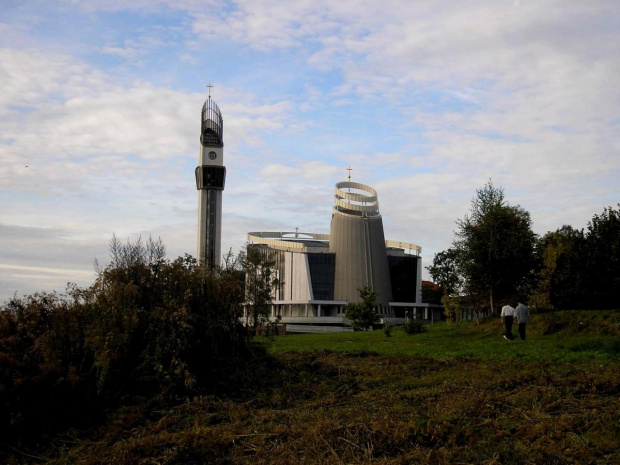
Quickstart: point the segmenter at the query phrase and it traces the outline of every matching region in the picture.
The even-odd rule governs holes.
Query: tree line
[[[472,202],[470,212],[456,222],[455,237],[450,248],[436,254],[431,265],[427,268],[436,284],[440,286],[443,295],[441,301],[449,318],[454,317],[463,307],[493,314],[504,304],[520,298],[529,300],[530,305],[538,310],[595,309],[618,308],[617,291],[620,287],[620,208],[606,207],[601,214],[595,215],[584,230],[578,230],[566,225],[541,237],[533,232],[530,214],[523,207],[510,205],[505,198],[504,190],[490,181],[482,188],[477,190]]]
[[[257,348],[250,346],[250,335],[242,321],[245,292],[245,255],[228,256],[224,266],[216,272],[198,264],[193,257],[186,255],[171,261],[165,258],[165,247],[159,239],[123,243],[114,236],[110,243],[110,264],[102,268],[97,265],[96,281],[87,289],[69,285],[65,294],[39,293],[21,298],[15,297],[0,308],[0,435],[5,443],[17,444],[71,426],[92,424],[108,410],[137,395],[155,398],[164,403],[200,393],[225,388],[229,392],[244,363]]]

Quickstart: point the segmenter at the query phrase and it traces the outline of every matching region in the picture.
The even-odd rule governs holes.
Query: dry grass
[[[98,432],[83,433],[76,444],[56,440],[57,451],[48,450],[49,464],[287,464],[432,463],[538,464],[545,463],[620,463],[620,374],[617,357],[610,355],[603,364],[599,358],[584,357],[581,362],[553,363],[539,359],[525,360],[509,357],[488,359],[462,356],[379,355],[367,352],[342,354],[321,350],[280,352],[271,358],[265,357],[241,373],[227,395],[198,397],[164,410],[144,403],[118,411]],[[470,327],[460,329],[461,337],[482,337],[489,327]],[[606,344],[617,339],[617,334],[602,339]],[[13,455],[13,463],[18,463],[19,455]]]

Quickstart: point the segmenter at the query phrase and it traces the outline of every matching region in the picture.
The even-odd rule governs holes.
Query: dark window
[[[226,168],[222,166],[204,166],[204,165],[196,168],[195,172],[196,178],[197,189],[210,189],[223,190],[224,188],[226,172]]]
[[[315,300],[333,300],[334,296],[335,259],[335,254],[307,253],[312,286],[313,296]]]
[[[417,264],[420,257],[414,256],[388,256],[388,261],[393,297],[393,302],[416,302]]]

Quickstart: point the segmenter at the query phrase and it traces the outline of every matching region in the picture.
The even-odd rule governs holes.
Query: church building
[[[248,234],[249,247],[257,248],[265,253],[275,264],[275,271],[278,284],[273,294],[271,318],[281,317],[281,321],[287,325],[287,332],[314,332],[341,331],[348,327],[349,321],[344,315],[346,304],[360,300],[358,289],[368,284],[377,294],[377,310],[383,320],[396,324],[403,323],[407,315],[432,320],[434,316],[428,305],[421,302],[421,274],[422,269],[421,248],[415,244],[385,239],[382,218],[380,213],[377,193],[372,187],[354,182],[347,181],[336,184],[332,214],[330,234],[321,234],[305,232],[252,232]]]
[[[336,183],[330,234],[294,232],[253,232],[248,234],[248,246],[259,250],[275,263],[275,277],[279,283],[272,294],[271,319],[279,317],[287,326],[287,332],[341,331],[351,328],[344,314],[347,303],[359,301],[359,289],[367,285],[377,294],[377,310],[384,322],[403,323],[407,315],[433,321],[435,316],[427,304],[421,303],[421,248],[413,244],[385,239],[377,192],[369,186],[351,181]],[[216,270],[221,264],[222,196],[225,184],[226,168],[223,162],[224,146],[222,113],[210,93],[202,108],[199,164],[195,170],[196,184],[198,191],[198,229],[197,252],[199,263]]]

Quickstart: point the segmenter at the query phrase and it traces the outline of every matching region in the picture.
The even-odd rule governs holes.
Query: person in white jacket
[[[506,340],[513,340],[514,338],[512,331],[513,322],[514,320],[515,310],[512,306],[508,305],[503,306],[501,312],[502,323],[504,324],[506,332],[503,336]]]

